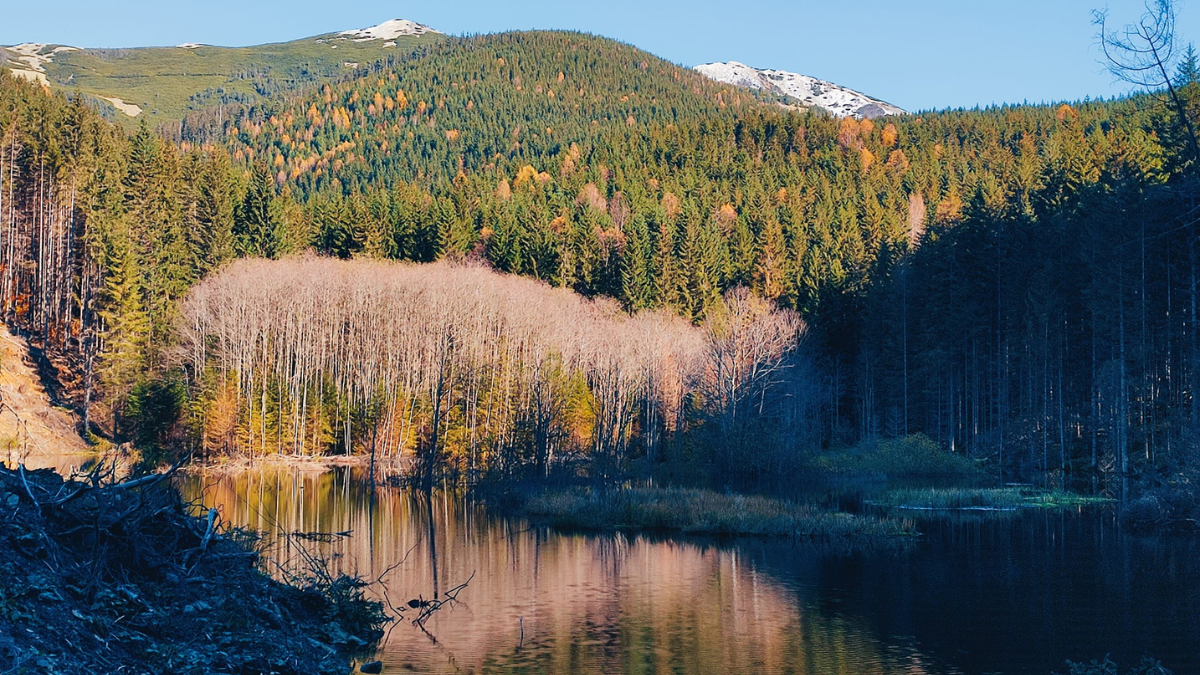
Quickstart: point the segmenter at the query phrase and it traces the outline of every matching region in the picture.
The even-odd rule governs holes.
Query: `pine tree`
[[[787,255],[784,242],[782,227],[774,214],[768,214],[757,237],[758,256],[754,269],[754,288],[765,297],[777,300],[785,293],[786,265]]]
[[[651,252],[648,229],[644,218],[639,214],[632,217],[626,225],[626,245],[621,257],[621,280],[622,290],[621,295],[627,308],[634,311],[651,307],[654,303],[654,282],[651,271]]]
[[[1200,64],[1198,64],[1198,58],[1193,44],[1189,43],[1177,67],[1174,82],[1176,87],[1182,89],[1194,84],[1200,83]]]
[[[101,333],[102,347],[98,372],[115,415],[119,415],[126,399],[143,374],[145,353],[150,332],[150,320],[145,310],[140,282],[139,264],[131,243],[124,232],[116,232],[107,244],[106,261],[107,274],[103,289],[99,314],[103,327]]]
[[[179,163],[175,148],[162,142],[143,123],[131,142],[131,151],[125,181],[128,231],[136,256],[136,269],[127,273],[140,275],[140,289],[150,323],[151,345],[157,349],[166,346],[176,301],[180,299],[198,276],[197,271],[200,266],[187,231],[182,210],[182,186]],[[122,256],[113,259],[124,265]]]
[[[684,313],[694,319],[704,318],[710,309],[720,302],[727,267],[728,253],[723,240],[715,226],[707,222],[698,222],[694,218],[689,221],[680,259],[683,281]]]
[[[200,268],[203,273],[217,269],[236,255],[233,229],[238,189],[228,155],[223,152],[214,152],[199,159],[195,179],[195,191],[194,239],[197,243]]]
[[[238,255],[268,258],[276,257],[279,242],[277,238],[280,228],[278,208],[276,204],[274,180],[265,164],[259,162],[254,167],[243,199],[236,213],[233,230]]]

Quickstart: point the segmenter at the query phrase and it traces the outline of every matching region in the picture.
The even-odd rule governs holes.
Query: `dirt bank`
[[[27,467],[60,466],[79,465],[92,451],[79,435],[75,416],[70,410],[53,404],[30,360],[28,345],[25,340],[14,335],[0,324],[0,461],[12,465],[23,460]]]

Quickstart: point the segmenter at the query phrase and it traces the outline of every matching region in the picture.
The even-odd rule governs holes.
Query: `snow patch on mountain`
[[[759,69],[734,61],[723,63],[713,63],[696,66],[695,70],[716,81],[738,86],[790,97],[808,106],[821,108],[836,116],[852,116],[860,118],[873,118],[891,115],[907,114],[903,109],[836,84],[792,72],[767,69]]]
[[[357,42],[373,40],[381,40],[390,41],[402,36],[413,36],[439,32],[429,27],[409,20],[397,19],[392,19],[375,26],[361,29],[342,31],[338,35],[347,37]]]
[[[63,52],[78,51],[76,47],[50,45],[45,43],[25,43],[8,47],[0,47],[7,52],[9,57],[13,62],[23,64],[24,68],[10,66],[12,75],[40,83],[44,86],[50,86],[45,74],[45,65],[51,63],[53,56]]]
[[[144,111],[141,107],[135,104],[128,103],[117,97],[102,97],[101,98],[107,101],[112,105],[120,112],[130,117],[136,117]]]

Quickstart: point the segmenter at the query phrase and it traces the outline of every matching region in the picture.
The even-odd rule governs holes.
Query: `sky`
[[[684,66],[731,59],[757,67],[792,71],[838,83],[913,111],[1010,103],[1059,101],[1114,96],[1130,91],[1128,85],[1116,82],[1100,63],[1092,12],[1107,6],[1111,24],[1132,23],[1145,9],[1139,0],[1053,0],[743,0],[719,2],[708,0],[602,0],[584,3],[564,1],[426,0],[422,2],[388,2],[381,0],[117,0],[0,0],[0,43],[45,42],[87,47],[123,47],[173,45],[191,42],[235,46],[276,42],[376,24],[391,18],[410,19],[454,35],[537,28],[577,30],[619,39]],[[1177,32],[1183,41],[1200,41],[1200,0],[1179,0]]]

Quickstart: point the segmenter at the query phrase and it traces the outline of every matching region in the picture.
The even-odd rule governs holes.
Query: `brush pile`
[[[378,639],[386,619],[381,606],[363,596],[361,581],[317,573],[286,584],[273,580],[262,569],[253,537],[224,528],[215,509],[201,518],[193,517],[172,486],[169,472],[119,483],[102,477],[100,471],[68,480],[50,471],[9,470],[0,466],[0,672],[313,674],[349,672],[351,657]]]

